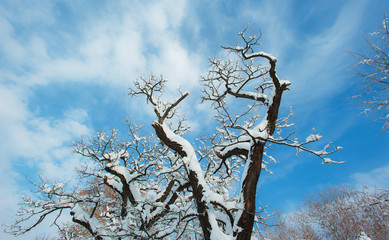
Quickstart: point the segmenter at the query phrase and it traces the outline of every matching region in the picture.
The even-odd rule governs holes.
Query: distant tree
[[[62,226],[58,226],[59,228],[59,236],[60,234],[59,240],[74,240],[93,239],[93,237],[87,229],[81,225],[74,222],[75,223],[67,223]],[[95,178],[91,182],[87,181],[89,188],[84,189],[80,191],[80,195],[91,195],[92,192],[98,190],[95,188],[99,188],[98,191],[102,192],[106,198],[115,201],[118,197],[117,193],[111,188],[107,185],[99,185],[99,179]],[[85,209],[89,212],[94,212],[94,217],[99,220],[104,221],[102,216],[109,214],[109,205],[102,203],[95,209],[88,209],[88,205],[82,204],[84,209]],[[109,200],[104,202],[110,202]]]
[[[351,52],[352,56],[357,60],[354,68],[357,74],[357,83],[360,88],[359,94],[352,97],[359,101],[361,107],[366,114],[372,113],[376,115],[375,121],[384,121],[383,130],[388,131],[389,129],[389,28],[388,23],[389,19],[385,16],[382,24],[378,31],[369,34],[369,36],[366,41],[367,43],[367,48],[359,53]]]
[[[213,135],[198,137],[196,147],[184,137],[190,127],[186,125],[185,118],[178,115],[177,107],[190,93],[180,93],[177,99],[170,101],[163,100],[165,79],[161,77],[140,78],[131,90],[130,95],[142,95],[154,108],[156,120],[151,124],[157,136],[144,136],[140,126],[128,121],[129,139],[119,140],[116,129],[109,134],[100,132],[93,138],[87,141],[82,140],[74,146],[75,152],[89,160],[87,165],[79,167],[80,185],[72,189],[60,183],[51,184],[44,180],[36,186],[41,195],[39,199],[23,197],[24,202],[20,214],[21,218],[11,226],[12,234],[19,235],[25,233],[40,223],[49,214],[63,214],[67,208],[72,216],[72,221],[85,229],[95,239],[242,239],[250,239],[253,234],[254,223],[262,221],[264,216],[258,215],[260,211],[256,205],[257,184],[262,169],[267,170],[268,162],[276,160],[268,153],[270,144],[277,144],[315,155],[325,163],[337,163],[326,156],[340,149],[329,144],[318,150],[310,148],[310,144],[319,140],[321,136],[314,132],[301,141],[294,136],[293,125],[288,123],[292,113],[283,118],[278,118],[282,95],[292,83],[280,79],[276,74],[277,59],[268,53],[255,50],[259,45],[259,37],[255,36],[246,37],[243,31],[241,35],[243,45],[224,48],[236,56],[236,60],[224,60],[212,59],[209,74],[202,79],[204,86],[204,95],[202,100],[210,102],[216,111],[216,119],[219,125]],[[24,228],[23,223],[33,220],[32,224]]]
[[[94,239],[92,235],[89,233],[87,229],[80,225],[75,223],[72,223],[68,222],[59,227],[59,240],[77,240]]]
[[[386,239],[389,235],[389,191],[380,189],[373,191],[367,188],[362,191],[358,191],[350,186],[335,186],[306,197],[300,209],[296,212],[278,222],[275,227],[267,229],[264,233],[264,239],[272,240],[279,239],[285,239],[296,240],[300,239],[335,240],[343,240],[368,239],[367,235],[372,239]],[[288,236],[285,238],[278,238],[282,232],[282,236]]]

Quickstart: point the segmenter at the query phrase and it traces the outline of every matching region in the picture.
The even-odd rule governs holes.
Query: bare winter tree
[[[351,239],[367,239],[367,235],[373,239],[386,239],[389,234],[389,217],[387,213],[389,209],[389,191],[384,189],[378,189],[372,190],[365,187],[363,191],[358,191],[354,188],[350,186],[345,185],[343,186],[334,186],[306,197],[300,209],[279,222],[276,227],[268,228],[263,234],[265,239],[271,240],[286,239],[294,240],[303,239],[315,239],[319,240],[324,239],[344,240]]]
[[[76,152],[88,159],[89,163],[81,167],[78,171],[83,182],[78,187],[71,190],[61,183],[48,184],[45,180],[36,185],[42,196],[40,200],[24,197],[24,205],[20,213],[21,219],[11,226],[12,233],[16,235],[25,233],[40,223],[49,214],[62,214],[68,208],[74,222],[85,228],[94,239],[188,239],[192,237],[206,239],[250,239],[253,235],[254,223],[263,220],[263,216],[259,216],[260,209],[256,206],[257,184],[262,169],[267,170],[268,162],[276,160],[267,153],[269,145],[276,144],[296,149],[297,153],[304,151],[316,156],[324,163],[337,163],[326,156],[340,149],[337,147],[331,148],[331,143],[316,151],[308,146],[322,137],[314,132],[302,141],[295,137],[293,130],[288,122],[293,113],[283,118],[278,118],[282,95],[290,85],[290,81],[280,80],[276,73],[276,58],[265,52],[257,51],[259,44],[259,37],[255,36],[245,37],[245,31],[240,34],[243,44],[224,48],[238,60],[224,60],[212,59],[209,74],[202,79],[204,86],[203,101],[210,102],[216,111],[216,119],[219,125],[214,134],[198,138],[196,145],[192,144],[185,135],[189,127],[185,125],[185,119],[178,115],[177,108],[190,93],[181,93],[174,101],[163,101],[165,80],[163,77],[140,78],[129,94],[144,96],[154,109],[156,120],[151,124],[157,136],[142,136],[140,127],[128,121],[130,139],[123,141],[118,139],[116,131],[109,134],[99,133],[89,141],[82,141],[74,146]],[[34,221],[29,227],[23,228],[23,222]]]
[[[372,113],[376,115],[376,121],[384,121],[383,130],[388,131],[389,129],[389,26],[388,19],[385,15],[382,25],[377,32],[370,33],[367,41],[367,46],[366,50],[360,53],[351,52],[352,56],[357,60],[354,68],[357,74],[358,85],[360,86],[360,93],[352,98],[354,98],[359,100],[365,114]]]

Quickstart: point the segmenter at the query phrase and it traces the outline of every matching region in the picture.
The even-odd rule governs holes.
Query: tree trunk
[[[194,198],[196,202],[199,222],[202,229],[204,235],[204,239],[210,240],[211,230],[211,225],[209,221],[209,216],[208,216],[206,203],[203,199],[203,187],[199,182],[197,174],[193,171],[189,169],[189,178],[190,184],[192,188]],[[154,122],[152,125],[155,130],[157,135],[162,142],[170,148],[178,153],[182,157],[186,157],[187,155],[183,146],[182,146],[177,142],[175,142],[168,138],[160,123]]]
[[[236,240],[248,240],[251,238],[254,222],[256,207],[255,208],[256,193],[257,185],[261,170],[262,161],[264,146],[264,144],[260,143],[256,143],[252,148],[252,150],[248,159],[252,159],[248,169],[246,177],[243,181],[242,189],[244,204],[244,209],[237,225],[242,229],[237,233]]]
[[[190,183],[192,187],[193,193],[193,195],[195,199],[197,207],[198,217],[203,233],[204,237],[205,240],[210,240],[211,230],[211,225],[209,221],[209,216],[208,216],[206,203],[203,200],[203,186],[198,184],[198,179],[196,175],[193,171],[190,171],[189,176]]]

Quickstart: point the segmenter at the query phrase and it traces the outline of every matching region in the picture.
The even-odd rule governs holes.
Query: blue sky
[[[316,1],[212,1],[208,0],[192,1],[17,1],[5,0],[0,3],[0,144],[1,159],[0,180],[0,223],[13,221],[20,195],[33,189],[25,178],[34,180],[40,171],[52,179],[74,179],[73,170],[82,160],[71,151],[70,144],[82,136],[93,135],[97,130],[117,128],[125,135],[125,119],[127,115],[147,126],[153,122],[152,109],[141,100],[132,98],[127,95],[133,81],[140,75],[163,74],[169,79],[167,95],[173,96],[175,89],[180,86],[191,93],[181,108],[194,127],[190,139],[213,130],[212,113],[207,106],[200,104],[200,77],[206,73],[209,57],[226,55],[221,50],[220,45],[234,45],[239,40],[237,34],[250,24],[250,31],[262,31],[262,50],[273,54],[278,60],[278,77],[292,81],[291,90],[284,95],[281,112],[285,117],[291,105],[295,113],[293,118],[298,136],[305,138],[313,127],[323,136],[322,144],[331,141],[344,148],[332,156],[333,160],[348,161],[342,165],[321,165],[321,160],[305,154],[296,157],[295,152],[284,148],[274,148],[272,155],[280,162],[269,166],[274,175],[263,173],[260,182],[259,198],[265,205],[272,204],[273,208],[293,211],[304,194],[311,193],[331,184],[349,183],[358,187],[364,184],[373,187],[389,187],[389,134],[381,132],[381,124],[372,124],[372,119],[361,114],[361,110],[347,99],[356,92],[351,69],[353,61],[347,51],[361,51],[364,47],[364,36],[376,30],[389,8],[389,2],[383,0],[359,1],[324,0]],[[29,239],[38,234],[56,230],[47,230],[49,223],[20,239]],[[1,238],[11,239],[2,233]]]

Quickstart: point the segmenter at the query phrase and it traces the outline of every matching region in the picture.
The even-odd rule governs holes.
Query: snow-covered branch
[[[383,122],[383,130],[388,131],[389,129],[389,98],[388,94],[389,90],[389,18],[385,16],[381,27],[375,32],[369,34],[366,41],[367,45],[365,50],[359,53],[351,52],[350,53],[355,59],[354,69],[356,73],[356,82],[359,88],[359,93],[353,96],[352,98],[358,101],[364,114],[371,114],[375,115],[375,121]]]

